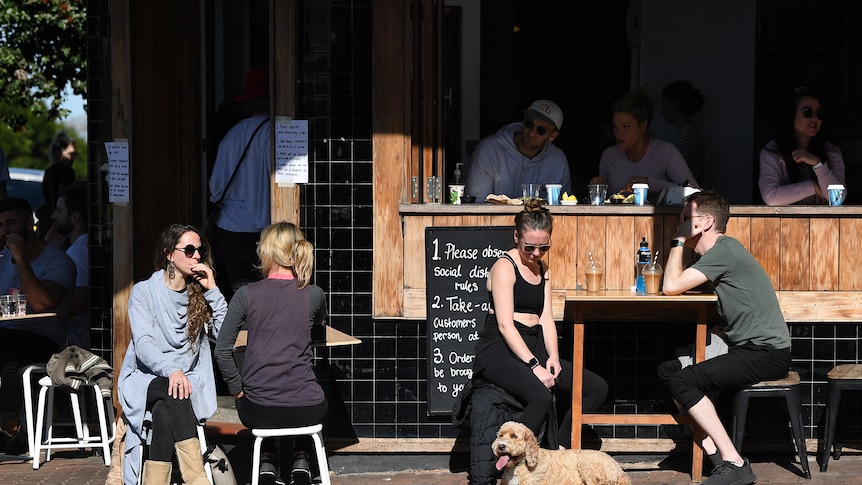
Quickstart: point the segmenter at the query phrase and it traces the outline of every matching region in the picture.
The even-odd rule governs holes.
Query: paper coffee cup
[[[461,205],[461,197],[464,193],[465,185],[449,185],[449,203],[454,204]]]
[[[547,200],[548,205],[559,205],[560,201],[562,186],[561,184],[546,184]]]
[[[649,185],[642,183],[638,183],[631,185],[634,193],[634,204],[637,205],[642,206],[646,204],[648,192]]]
[[[829,206],[839,206],[843,204],[845,193],[845,185],[840,184],[827,185],[828,198]]]

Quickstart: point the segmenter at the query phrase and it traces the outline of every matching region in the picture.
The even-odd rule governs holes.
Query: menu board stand
[[[491,267],[504,252],[514,246],[512,227],[427,227],[425,235],[426,263],[428,364],[427,369],[427,398],[429,415],[450,414],[457,398],[471,381],[475,344],[484,323],[488,308],[487,276]]]

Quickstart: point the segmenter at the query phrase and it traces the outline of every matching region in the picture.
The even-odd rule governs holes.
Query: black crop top
[[[514,303],[514,312],[541,315],[544,307],[544,294],[545,282],[543,265],[541,260],[538,261],[540,271],[541,279],[539,284],[534,285],[526,281],[522,276],[515,262],[508,254],[502,255],[511,262],[515,271],[516,281],[513,289]],[[489,292],[489,301],[491,309],[494,309],[494,301],[492,292]]]

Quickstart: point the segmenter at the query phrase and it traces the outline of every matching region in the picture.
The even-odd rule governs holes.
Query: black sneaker
[[[310,467],[307,455],[303,453],[297,453],[292,467],[291,478],[291,485],[308,485],[312,484]]]
[[[260,466],[259,479],[259,485],[277,485],[277,479],[281,479],[278,475],[277,468],[273,463],[266,461],[262,461]]]
[[[702,482],[702,485],[748,485],[755,482],[756,478],[752,470],[748,459],[744,459],[743,465],[739,467],[729,461],[724,461],[713,469],[710,475],[710,478]]]

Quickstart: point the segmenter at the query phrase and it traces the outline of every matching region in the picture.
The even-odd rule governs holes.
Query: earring
[[[174,279],[175,277],[175,266],[173,262],[174,261],[170,261],[168,267],[168,275],[170,280]]]

